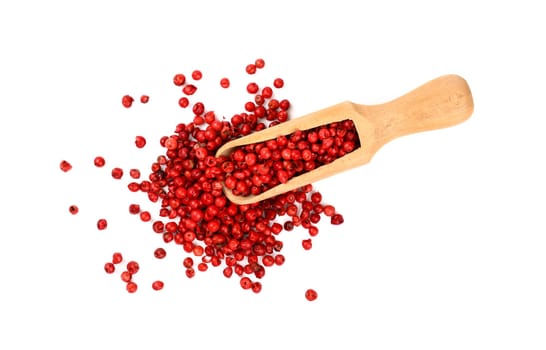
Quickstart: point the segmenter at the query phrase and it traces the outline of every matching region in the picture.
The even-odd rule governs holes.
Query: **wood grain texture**
[[[229,200],[237,204],[247,204],[257,202],[337,174],[367,163],[383,145],[399,137],[415,133],[454,126],[466,120],[471,116],[474,107],[472,95],[468,84],[462,77],[455,75],[445,75],[430,81],[408,93],[392,101],[377,105],[364,105],[351,102],[343,102],[298,118],[226,143],[217,152],[217,156],[228,155],[235,149],[244,145],[261,142],[275,138],[280,135],[288,135],[297,130],[306,130],[337,121],[350,119],[354,122],[361,144],[360,148],[330,163],[298,176],[294,177],[287,182],[270,189],[256,196],[236,196],[228,189],[224,187],[224,191]]]

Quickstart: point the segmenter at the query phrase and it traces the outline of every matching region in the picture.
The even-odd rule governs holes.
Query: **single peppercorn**
[[[136,274],[139,270],[139,264],[135,261],[131,261],[127,263],[127,271],[133,275]]]
[[[265,67],[265,61],[263,59],[259,58],[257,60],[256,58],[255,64],[256,68],[257,68],[261,69]]]
[[[152,289],[158,291],[162,289],[163,289],[164,285],[164,282],[157,280],[152,283]]]
[[[122,262],[123,258],[121,253],[117,252],[114,252],[112,258],[112,263],[114,264],[118,264]]]
[[[140,218],[143,222],[147,222],[151,220],[151,215],[148,211],[144,211],[140,213]]]
[[[122,272],[120,278],[121,276],[122,281],[127,282],[131,281],[132,277],[132,274],[128,271],[124,271]]]
[[[260,292],[262,288],[262,284],[260,282],[256,281],[257,282],[252,283],[251,288],[254,293],[258,293]]]
[[[326,216],[332,217],[335,213],[335,207],[331,205],[327,205],[323,207],[323,211]]]
[[[161,248],[157,248],[154,252],[154,254],[155,258],[160,259],[162,259],[166,257],[166,253],[165,249]]]
[[[192,112],[197,116],[199,116],[204,113],[205,109],[205,107],[203,103],[202,102],[198,102],[193,105]]]
[[[223,274],[226,278],[230,278],[232,276],[233,272],[233,268],[229,266],[228,266],[223,269]]]
[[[132,182],[128,184],[128,189],[132,192],[136,192],[140,189],[140,185],[139,184],[135,182]]]
[[[126,108],[130,108],[132,105],[134,101],[134,98],[129,95],[124,95],[122,98],[122,105]]]
[[[121,179],[123,176],[123,170],[120,168],[117,167],[112,169],[111,174],[114,179]]]
[[[250,289],[252,286],[252,281],[247,277],[242,277],[240,280],[240,284],[243,289]]]
[[[331,218],[331,224],[334,225],[339,225],[343,223],[344,221],[344,219],[342,215],[340,214],[334,214]]]
[[[181,97],[178,102],[180,107],[184,108],[188,107],[189,103],[189,102],[188,98],[184,97]]]
[[[142,136],[136,136],[135,139],[135,144],[137,148],[143,148],[146,144],[146,139]]]
[[[130,169],[130,172],[129,173],[131,178],[135,179],[139,179],[141,175],[140,170],[136,169]]]
[[[254,94],[258,92],[259,91],[259,87],[256,83],[252,82],[247,85],[246,89],[249,94]]]
[[[103,157],[99,156],[95,157],[94,161],[94,165],[97,167],[103,167],[105,164],[105,159]]]
[[[69,206],[69,211],[72,215],[76,215],[79,211],[79,209],[76,205],[73,205]]]
[[[63,172],[67,172],[71,170],[72,168],[72,166],[68,161],[64,160],[60,162],[60,168]]]
[[[131,281],[127,283],[126,288],[129,293],[134,293],[136,292],[138,288],[137,284]]]
[[[104,269],[106,273],[111,274],[114,272],[115,272],[115,267],[113,263],[109,262],[108,262],[104,264]]]
[[[305,293],[305,298],[309,301],[313,301],[317,299],[318,295],[316,291],[312,289],[307,289]]]
[[[227,78],[222,78],[220,81],[220,85],[221,87],[226,89],[229,88],[230,84],[230,80]]]
[[[202,72],[198,70],[194,70],[192,73],[192,79],[197,81],[201,79],[202,77]]]
[[[149,96],[147,95],[142,95],[140,98],[140,102],[144,104],[148,103],[149,101]]]
[[[186,268],[186,269],[185,273],[188,278],[193,278],[195,275],[195,271],[194,269],[190,267],[191,268]]]
[[[285,257],[281,254],[277,254],[274,258],[274,260],[275,264],[279,266],[284,264],[285,260]]]
[[[177,86],[181,86],[185,83],[186,79],[185,75],[181,74],[176,74],[173,79],[173,83]]]
[[[196,86],[192,84],[188,84],[187,86],[186,84],[182,90],[182,92],[186,95],[192,95],[196,92],[197,88]]]
[[[283,79],[279,78],[276,78],[273,83],[274,87],[277,88],[282,88],[284,86],[284,82]]]
[[[140,213],[140,205],[136,204],[130,204],[129,206],[129,210],[130,214],[131,214],[135,215]]]
[[[254,64],[248,64],[245,69],[248,74],[251,75],[256,73],[256,65]]]
[[[99,230],[103,230],[107,228],[107,220],[105,219],[99,219],[97,222],[97,227]]]
[[[187,268],[191,268],[193,266],[193,262],[194,263],[192,258],[190,257],[186,257],[183,261],[183,266]]]

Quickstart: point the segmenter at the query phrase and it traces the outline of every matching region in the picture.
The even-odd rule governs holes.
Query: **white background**
[[[339,0],[330,2],[246,1],[174,2],[114,1],[23,1],[0,5],[0,79],[2,223],[0,230],[0,349],[111,349],[150,348],[165,349],[284,349],[288,348],[387,349],[546,349],[546,243],[544,166],[545,96],[544,12],[532,1],[498,1],[484,6],[471,1],[352,2]],[[150,255],[162,242],[148,226],[127,214],[127,205],[135,200],[151,211],[155,208],[125,189],[127,181],[115,182],[108,173],[112,166],[147,168],[161,151],[157,140],[190,116],[175,105],[180,93],[172,84],[172,75],[200,68],[204,74],[199,97],[228,118],[244,104],[245,65],[260,57],[266,59],[266,68],[252,79],[267,82],[280,75],[287,85],[279,93],[293,102],[292,118],[347,100],[367,104],[386,102],[437,76],[454,72],[466,78],[474,94],[475,112],[468,121],[455,127],[401,138],[382,148],[368,165],[315,184],[327,202],[333,203],[346,219],[342,226],[323,225],[311,251],[304,251],[299,243],[305,235],[301,229],[284,235],[286,265],[267,270],[260,295],[241,290],[236,279],[227,280],[217,268],[188,280],[183,273],[180,248],[169,246],[166,260],[156,261]],[[128,294],[118,276],[105,275],[102,266],[116,249],[141,263],[138,293]],[[150,94],[150,103],[125,110],[119,100],[123,94]],[[137,151],[132,140],[139,133],[149,138],[147,148]],[[108,160],[104,170],[92,167],[92,157],[101,154]],[[320,292],[318,301],[306,302],[303,291],[310,287]],[[224,74],[232,79],[233,88],[224,92],[217,84]],[[164,291],[154,293],[149,286],[155,278],[167,282]],[[105,232],[95,230],[96,219],[103,216],[111,223]],[[75,169],[66,174],[58,170],[61,159],[70,160]],[[80,205],[80,214],[71,217],[66,208],[73,203]]]

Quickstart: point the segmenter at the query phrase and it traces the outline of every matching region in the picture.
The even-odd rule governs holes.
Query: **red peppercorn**
[[[197,81],[201,79],[202,77],[202,72],[198,70],[194,70],[192,73],[192,79],[196,80]]]
[[[323,207],[323,211],[325,215],[330,217],[334,215],[335,213],[335,207],[331,205],[327,205]]]
[[[162,221],[155,221],[152,226],[153,231],[157,233],[163,233],[164,227],[164,225]]]
[[[247,73],[251,75],[256,73],[256,65],[254,64],[251,64],[247,65],[245,69]]]
[[[262,262],[265,267],[269,267],[274,265],[275,264],[275,260],[274,257],[270,255],[267,255],[262,258]]]
[[[228,78],[222,78],[220,81],[220,86],[223,88],[229,88],[230,84],[230,82]]]
[[[105,219],[99,219],[97,222],[97,227],[99,230],[103,230],[107,228],[107,220]]]
[[[123,170],[121,168],[115,167],[117,168],[113,168],[111,174],[114,179],[121,179],[123,176]]]
[[[129,293],[134,293],[136,292],[138,288],[137,284],[131,281],[127,283],[126,288]]]
[[[131,178],[135,179],[139,179],[141,175],[140,171],[137,169],[130,169],[130,173],[129,173]]]
[[[204,248],[200,246],[194,246],[193,248],[193,252],[195,256],[202,256],[204,253]],[[193,241],[193,239],[189,240],[187,241]]]
[[[280,266],[280,265],[284,264],[285,260],[285,257],[281,254],[277,254],[274,259],[276,265]]]
[[[152,282],[152,289],[158,291],[162,289],[163,289],[164,285],[164,282],[163,282],[159,280]]]
[[[204,102],[192,102],[193,122],[177,124],[173,135],[161,137],[160,143],[165,150],[151,166],[151,172],[144,181],[128,183],[129,189],[146,193],[150,201],[160,203],[159,214],[164,222],[156,220],[152,225],[153,232],[159,233],[165,243],[174,242],[186,252],[202,258],[197,263],[184,259],[185,272],[188,278],[194,277],[196,270],[205,271],[209,265],[218,266],[224,263],[223,274],[229,278],[235,272],[241,279],[241,286],[257,293],[262,289],[261,282],[251,282],[250,277],[263,278],[267,267],[284,264],[285,258],[280,252],[284,244],[276,239],[283,229],[281,222],[286,221],[284,228],[288,231],[300,226],[308,230],[311,237],[318,233],[317,225],[322,212],[331,213],[321,203],[322,197],[312,194],[312,186],[306,186],[271,200],[250,205],[240,206],[229,202],[222,192],[223,185],[245,194],[256,194],[300,174],[328,163],[359,147],[358,136],[351,123],[339,122],[320,129],[296,132],[286,137],[246,147],[240,155],[238,151],[227,157],[214,157],[218,148],[228,141],[288,120],[289,100],[273,98],[273,89],[284,88],[284,80],[278,78],[273,80],[272,86],[260,89],[257,82],[248,84],[247,91],[255,96],[243,106],[244,110],[228,119],[220,119],[211,111],[205,112]],[[196,92],[197,87],[186,83],[186,77],[180,73],[173,78],[175,85],[180,86],[184,95],[178,101],[181,108],[190,106],[189,96]],[[129,205],[130,214],[139,214],[142,221],[151,221],[151,213],[141,212],[140,205]],[[245,67],[249,75],[266,66],[262,58]],[[156,248],[153,255],[160,260],[167,254],[163,248]],[[129,173],[132,179],[140,179],[140,171],[132,168]],[[196,81],[202,78],[201,71],[192,71],[191,78]],[[219,81],[222,88],[230,87],[229,79],[224,78]],[[162,281],[154,281],[151,288],[158,290],[163,287]],[[311,239],[304,239],[301,245],[306,249],[311,247]],[[331,221],[340,221],[332,206]],[[136,284],[130,279],[127,288],[136,290]]]
[[[204,113],[205,109],[204,105],[202,102],[198,102],[196,103],[195,103],[192,109],[193,113],[198,116]]]
[[[331,218],[331,224],[334,225],[339,225],[343,223],[344,221],[344,219],[342,215],[340,214],[334,214]]]
[[[256,58],[255,64],[256,68],[263,69],[265,65],[265,61],[263,59],[259,58],[257,60]]]
[[[139,270],[139,264],[135,261],[131,261],[127,263],[127,271],[133,275],[137,273]]]
[[[253,94],[257,93],[259,89],[259,87],[256,83],[252,82],[248,84],[246,89],[248,93]]]
[[[140,213],[140,218],[143,222],[147,222],[151,220],[151,215],[148,211],[144,211]]]
[[[112,258],[112,263],[114,264],[118,264],[122,262],[123,258],[121,253],[117,252],[114,252]]]
[[[161,248],[157,248],[154,252],[154,254],[155,258],[160,259],[162,259],[166,257],[166,253],[165,249]]]
[[[233,272],[233,268],[229,266],[228,266],[223,269],[223,274],[226,278],[230,278],[232,276]]]
[[[140,189],[140,185],[139,184],[135,182],[132,182],[128,184],[128,189],[132,192],[136,192]]]
[[[186,257],[183,262],[183,266],[187,268],[191,268],[193,266],[193,262],[194,263],[192,258],[190,257]]]
[[[60,162],[60,168],[63,172],[67,172],[71,170],[72,168],[72,166],[68,161],[64,160]]]
[[[307,289],[305,293],[305,298],[310,301],[313,301],[317,299],[318,295],[316,291],[312,289]]]
[[[131,107],[133,102],[134,102],[134,98],[128,95],[124,95],[122,98],[122,104],[125,108],[129,108]]]
[[[132,275],[131,273],[127,271],[124,271],[122,272],[120,278],[121,276],[122,281],[127,282],[131,281],[132,277]]]
[[[279,102],[279,106],[281,110],[286,111],[288,110],[290,106],[290,102],[288,100],[284,99]],[[278,116],[280,121],[281,117],[280,119],[281,114],[280,113],[282,112],[279,112]],[[282,121],[286,121],[286,118],[285,120]]]
[[[277,78],[275,79],[273,84],[275,88],[281,88],[284,86],[284,82],[283,79],[279,78]]]
[[[294,227],[294,223],[292,221],[288,221],[284,223],[284,230],[288,231],[292,231]]]
[[[262,284],[260,282],[256,281],[257,282],[252,283],[251,288],[254,293],[258,293],[260,292],[262,288]]]
[[[312,247],[312,240],[310,239],[304,239],[306,240],[302,240],[302,245],[305,250],[310,250]]]
[[[265,98],[260,94],[256,94],[254,98],[255,102],[257,106],[262,106],[264,104],[265,100]]]
[[[308,229],[309,235],[313,237],[317,235],[319,231],[319,229],[315,226],[310,226]]]
[[[272,97],[273,93],[272,89],[269,87],[264,87],[261,94],[263,98],[267,99]]]
[[[136,136],[135,139],[135,144],[137,148],[143,148],[146,144],[146,139],[142,136]]]
[[[190,267],[191,268],[186,268],[186,271],[185,272],[187,277],[189,278],[193,278],[195,275],[195,271],[194,269]]]
[[[180,107],[184,108],[188,107],[189,103],[189,102],[188,98],[184,97],[181,97],[178,102]]]
[[[185,75],[181,74],[176,74],[173,79],[174,84],[177,86],[181,86],[185,83],[186,79]]]
[[[192,95],[196,92],[197,88],[196,86],[192,84],[189,84],[185,86],[184,87],[182,90],[183,93],[187,95]]]
[[[174,237],[175,236],[171,233],[164,233],[163,236],[163,240],[165,243],[169,243],[173,241]]]
[[[255,109],[255,104],[252,102],[249,102],[245,103],[245,110],[248,112],[253,112]]]
[[[166,139],[165,143],[165,147],[169,150],[173,150],[177,148],[178,146],[178,139],[175,137],[170,137]]]
[[[105,159],[103,157],[99,156],[95,157],[94,161],[94,165],[97,167],[103,167],[105,164]]]
[[[129,208],[129,212],[134,215],[139,214],[140,212],[140,205],[136,204],[130,204]]]
[[[145,95],[142,95],[140,98],[141,103],[145,104],[149,102],[149,96]]]
[[[311,194],[311,200],[314,204],[318,204],[322,201],[322,197],[321,193],[317,192],[315,192]]]
[[[242,277],[240,280],[240,284],[243,289],[250,289],[252,286],[252,281],[247,277]]]
[[[114,272],[115,272],[115,267],[113,263],[109,262],[108,262],[104,264],[104,269],[106,273],[111,274]]]
[[[207,264],[202,262],[197,265],[198,269],[198,270],[202,272],[207,271],[208,267],[208,265]]]
[[[69,211],[72,215],[76,215],[79,211],[79,209],[76,205],[73,205],[69,206]]]

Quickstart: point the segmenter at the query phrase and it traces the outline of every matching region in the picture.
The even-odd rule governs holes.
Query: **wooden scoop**
[[[224,186],[224,192],[230,201],[236,204],[248,204],[260,201],[317,181],[355,167],[368,163],[377,151],[386,143],[398,137],[419,132],[443,128],[458,124],[469,118],[473,111],[473,100],[467,81],[456,75],[446,75],[435,79],[390,102],[377,105],[363,105],[350,102],[345,102],[228,142],[218,149],[216,156],[227,156],[235,149],[244,145],[267,141],[281,135],[288,135],[297,130],[306,130],[338,121],[349,119],[353,121],[360,140],[359,148],[332,162],[295,177],[258,195],[237,196]]]

